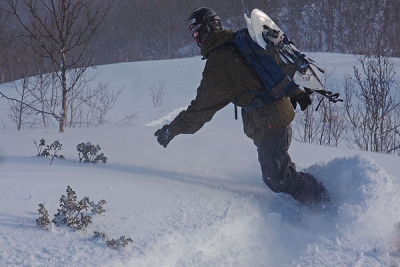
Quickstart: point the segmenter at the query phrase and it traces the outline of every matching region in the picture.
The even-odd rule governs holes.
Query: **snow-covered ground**
[[[0,99],[1,138],[0,147],[2,158],[0,165],[0,266],[180,266],[233,266],[237,267],[280,266],[364,266],[400,266],[400,215],[399,211],[400,157],[306,144],[293,141],[290,152],[299,170],[309,171],[321,180],[335,197],[337,212],[316,213],[311,211],[284,195],[272,193],[262,181],[255,146],[243,133],[241,121],[234,120],[233,105],[223,109],[195,135],[182,135],[175,138],[166,149],[158,144],[153,134],[159,127],[173,119],[178,112],[187,106],[195,95],[204,64],[199,57],[185,59],[131,63],[101,66],[98,78],[110,82],[112,87],[125,87],[115,107],[108,114],[110,125],[92,128],[67,128],[66,133],[60,135],[57,128],[16,131],[6,116],[8,105],[6,99]],[[78,232],[62,227],[54,227],[46,231],[36,227],[38,204],[43,203],[49,212],[51,220],[57,211],[61,195],[66,193],[67,186],[71,186],[80,200],[87,195],[92,201],[106,200],[105,213],[93,216],[93,223],[89,225],[86,232]],[[357,60],[349,55],[315,53],[311,55],[319,65],[332,72],[333,79],[341,80],[346,72],[350,74]],[[81,164],[77,162],[76,144],[87,142],[100,145],[108,161],[105,165]],[[58,139],[64,148],[59,152],[67,159],[56,160],[50,166],[50,160],[37,157],[34,142],[44,138],[48,144]],[[110,238],[116,239],[123,235],[135,241],[124,249],[112,250],[101,240],[93,238],[93,231],[106,232]],[[157,108],[153,106],[148,88],[157,83],[159,79],[165,81],[163,105]],[[133,125],[116,127],[115,123],[132,113],[137,113]],[[3,85],[0,90],[13,94],[11,89]]]

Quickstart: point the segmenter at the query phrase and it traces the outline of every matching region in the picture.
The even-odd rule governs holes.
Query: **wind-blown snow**
[[[111,125],[94,128],[67,128],[66,134],[59,134],[57,128],[16,131],[6,116],[8,105],[4,99],[0,99],[0,118],[2,123],[0,148],[2,159],[0,166],[0,266],[217,266],[352,266],[400,266],[399,184],[400,161],[398,156],[394,156],[292,142],[290,153],[299,170],[310,172],[320,179],[334,196],[335,209],[317,213],[302,206],[287,196],[273,193],[262,183],[255,145],[243,134],[241,121],[234,120],[233,107],[229,106],[221,111],[195,135],[182,135],[175,138],[165,150],[158,144],[153,134],[159,127],[173,119],[194,98],[204,64],[199,57],[175,60],[131,63],[101,66],[99,77],[117,88],[125,87],[115,107],[108,115]],[[93,215],[93,223],[89,225],[86,232],[78,232],[62,227],[53,227],[47,231],[36,227],[38,204],[43,202],[52,218],[68,185],[76,192],[79,200],[86,196],[95,202],[105,198],[105,214]],[[356,60],[352,55],[318,54],[310,55],[321,65],[332,72],[333,79],[340,81],[347,71],[350,75]],[[87,141],[100,145],[108,161],[105,165],[78,164],[76,145]],[[60,151],[67,160],[55,160],[51,166],[48,159],[35,157],[36,151],[33,141],[38,142],[43,137],[48,144],[58,139],[64,148]],[[93,238],[93,231],[104,231],[114,240],[122,235],[132,238],[135,242],[124,248],[116,250],[108,248],[104,242]],[[159,79],[165,81],[163,106],[153,107],[148,89]],[[138,113],[132,126],[112,126],[130,113]],[[3,85],[0,90],[13,94],[13,90]]]

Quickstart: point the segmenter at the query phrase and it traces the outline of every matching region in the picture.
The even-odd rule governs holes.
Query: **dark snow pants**
[[[296,171],[295,166],[290,157],[288,151],[291,142],[292,134],[291,126],[289,126],[282,131],[275,135],[258,141],[254,141],[258,152],[258,157],[261,167],[263,180],[271,190],[277,193],[284,192],[288,192],[292,191],[292,188],[296,186],[301,175]]]
[[[309,174],[296,171],[295,165],[291,160],[288,151],[291,142],[292,134],[291,126],[289,126],[274,136],[257,141],[254,141],[258,152],[258,159],[261,167],[263,180],[266,184],[273,192],[289,194],[302,203],[308,204],[320,201],[325,198],[326,190],[314,177]]]

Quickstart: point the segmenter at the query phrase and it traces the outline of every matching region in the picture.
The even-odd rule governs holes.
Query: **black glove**
[[[308,106],[312,104],[312,101],[309,95],[311,94],[308,92],[302,92],[297,95],[293,97],[290,98],[293,108],[296,109],[298,103],[300,106],[301,111],[304,111]]]
[[[174,137],[170,131],[169,126],[170,125],[164,125],[161,129],[157,130],[154,134],[157,138],[157,140],[161,146],[162,145],[165,148]]]

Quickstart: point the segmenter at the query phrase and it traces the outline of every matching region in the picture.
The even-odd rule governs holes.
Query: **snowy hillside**
[[[300,205],[287,196],[272,193],[262,181],[255,146],[243,133],[241,121],[234,120],[233,105],[223,109],[195,135],[179,135],[165,149],[158,144],[153,134],[159,127],[173,119],[176,114],[187,106],[195,95],[204,64],[199,57],[186,59],[118,64],[99,67],[99,79],[110,82],[112,87],[125,87],[115,106],[108,114],[110,125],[94,128],[67,128],[65,134],[59,134],[57,128],[16,131],[7,118],[8,103],[0,98],[0,119],[2,123],[0,149],[0,266],[154,266],[251,267],[272,266],[347,266],[351,267],[378,266],[400,266],[400,174],[400,157],[394,156],[310,145],[293,141],[290,153],[299,170],[309,171],[321,180],[335,197],[337,212],[315,213]],[[71,186],[79,200],[87,196],[93,201],[106,200],[105,213],[92,216],[93,223],[88,226],[86,232],[79,232],[63,227],[53,227],[47,231],[36,227],[38,204],[43,202],[52,219],[58,208],[61,195],[66,193],[67,186]],[[342,79],[344,73],[350,73],[357,60],[351,55],[317,54],[311,56],[337,80]],[[76,145],[87,141],[100,145],[108,161],[105,165],[78,164]],[[38,142],[43,137],[48,144],[58,139],[64,148],[60,152],[66,159],[56,160],[50,166],[50,160],[33,156],[37,153],[33,141]],[[116,239],[123,235],[135,241],[123,249],[112,250],[102,240],[93,238],[93,231],[106,232],[110,239]],[[153,107],[148,88],[155,84],[158,79],[165,80],[164,101],[161,107]],[[137,113],[132,126],[113,126],[130,113]],[[12,89],[3,84],[0,90],[13,95]]]

